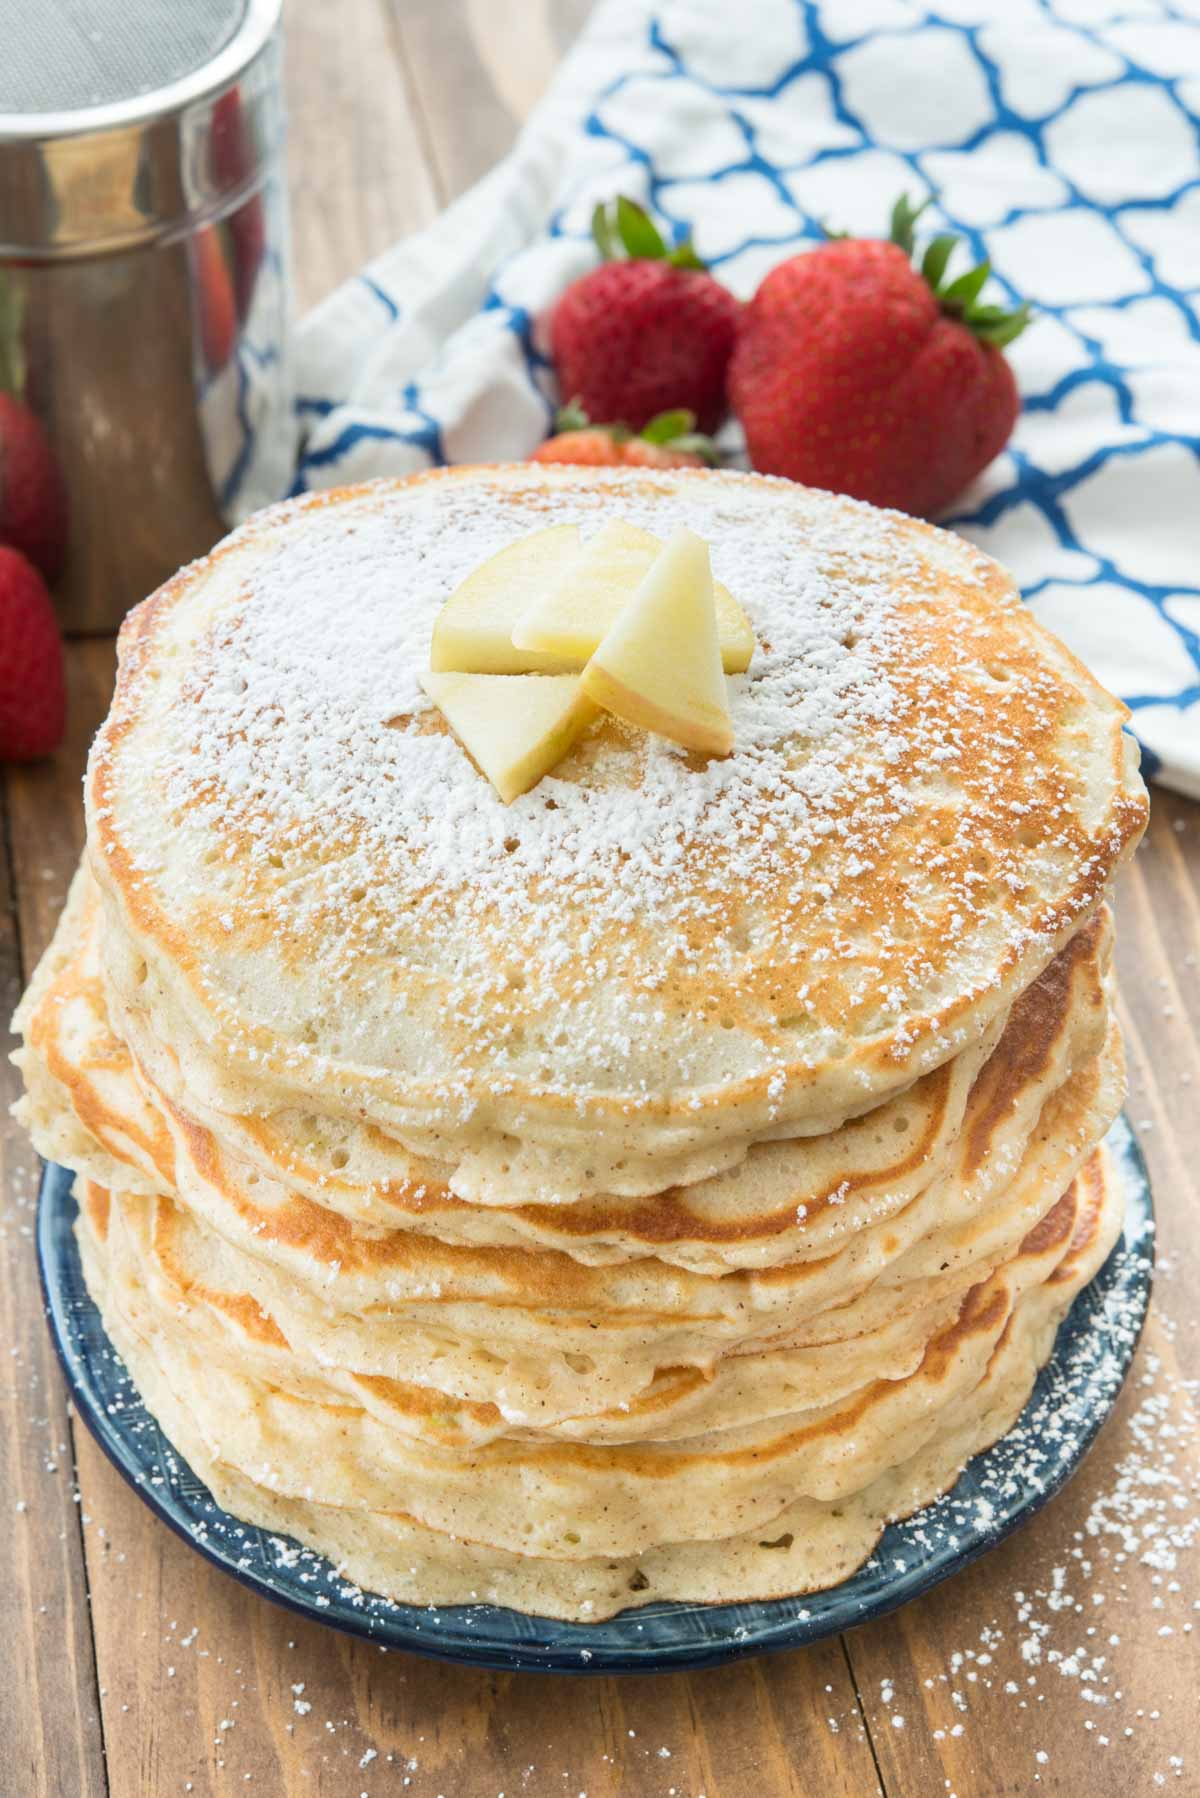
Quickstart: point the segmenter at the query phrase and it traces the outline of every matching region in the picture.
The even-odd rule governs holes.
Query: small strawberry
[[[0,392],[0,543],[11,545],[32,560],[49,580],[55,578],[62,566],[67,540],[67,496],[56,459],[43,427],[27,405],[10,393]]]
[[[542,442],[532,454],[530,460],[543,463],[567,463],[592,466],[619,466],[623,461],[622,447],[613,426],[574,426],[562,422],[568,410],[564,408],[556,421],[556,434]]]
[[[20,396],[24,377],[19,308],[14,291],[0,284],[0,544],[11,545],[35,562],[47,579],[53,579],[61,568],[67,544],[68,516],[66,491],[52,446],[39,420]]]
[[[957,239],[947,234],[932,239],[917,270],[912,264],[913,226],[924,206],[912,207],[905,195],[893,209],[891,242],[839,238],[789,260],[768,273],[748,307],[730,369],[730,398],[742,423],[754,468],[923,516],[939,514],[1003,448],[1021,406],[1013,372],[1001,352],[1028,323],[1028,307],[1011,312],[978,301],[991,267],[987,261],[946,284],[943,277]]]
[[[725,376],[741,309],[740,302],[709,274],[689,241],[670,250],[644,209],[622,196],[609,207],[597,205],[592,218],[592,233],[604,262],[569,285],[556,304],[550,322],[551,349],[562,393],[576,394],[592,417],[625,420],[635,431],[667,409],[686,408],[695,414],[703,431],[713,431],[726,415]]]
[[[556,417],[556,434],[542,443],[529,459],[540,462],[561,462],[596,466],[695,467],[707,465],[716,458],[711,440],[695,431],[695,416],[684,408],[657,415],[635,436],[624,423],[593,425],[577,400],[560,410]]]
[[[647,439],[643,435],[631,438],[623,445],[622,460],[624,465],[658,468],[701,467],[709,465],[708,459],[697,452],[679,448],[671,443],[661,443]]]
[[[52,603],[43,580],[34,566],[14,548],[0,546],[0,761],[26,761],[50,754],[62,740],[65,721],[66,697],[62,647]]]

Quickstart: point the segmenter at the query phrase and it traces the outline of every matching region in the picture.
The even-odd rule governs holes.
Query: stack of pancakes
[[[263,514],[133,613],[122,634],[118,691],[88,768],[88,850],[59,931],[19,1012],[25,1119],[43,1153],[77,1170],[83,1267],[112,1339],[166,1433],[230,1511],[323,1551],[362,1586],[411,1602],[497,1601],[560,1617],[596,1618],[654,1599],[728,1600],[799,1592],[837,1582],[865,1558],[885,1523],[935,1496],[1018,1416],[1064,1312],[1120,1232],[1121,1197],[1099,1148],[1124,1091],[1120,1039],[1111,1013],[1109,881],[1142,832],[1147,804],[1120,706],[1026,613],[997,565],[944,532],[849,501],[748,475],[524,467],[463,470],[326,494]],[[419,692],[435,613],[462,576],[523,533],[564,521],[590,531],[615,516],[667,537],[681,523],[698,531],[756,631],[751,671],[730,681],[735,753],[710,762],[604,717],[540,786],[505,808]]]

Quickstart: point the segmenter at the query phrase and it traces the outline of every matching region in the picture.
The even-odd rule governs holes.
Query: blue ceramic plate
[[[812,1642],[893,1610],[973,1560],[1038,1511],[1076,1470],[1110,1410],[1131,1362],[1147,1306],[1152,1275],[1154,1219],[1144,1164],[1129,1127],[1121,1119],[1108,1140],[1128,1192],[1124,1235],[1059,1330],[1055,1348],[1014,1431],[970,1463],[948,1495],[884,1533],[874,1556],[836,1588],[799,1598],[725,1605],[655,1604],[591,1625],[569,1624],[485,1604],[428,1610],[394,1603],[351,1587],[323,1557],[228,1515],[165,1439],[110,1344],[84,1283],[72,1229],[76,1210],[69,1172],[52,1164],[45,1169],[40,1199],[38,1248],[49,1321],[77,1410],[116,1466],[158,1515],[211,1561],[263,1595],[305,1615],[381,1644],[447,1660],[499,1668],[581,1673],[641,1672],[704,1666]]]

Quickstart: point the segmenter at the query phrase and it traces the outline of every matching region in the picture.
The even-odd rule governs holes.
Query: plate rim
[[[568,1622],[487,1604],[423,1607],[380,1599],[387,1609],[358,1616],[333,1612],[297,1596],[263,1572],[244,1566],[199,1534],[147,1481],[90,1382],[67,1320],[73,1302],[63,1289],[61,1233],[67,1207],[76,1206],[73,1172],[54,1162],[44,1162],[39,1184],[36,1238],[38,1272],[47,1324],[71,1403],[102,1451],[134,1492],[191,1550],[259,1596],[299,1616],[385,1648],[453,1664],[579,1676],[686,1671],[804,1647],[885,1616],[926,1593],[997,1546],[1052,1501],[1083,1464],[1116,1403],[1136,1354],[1152,1296],[1155,1268],[1156,1221],[1151,1184],[1143,1152],[1126,1114],[1120,1115],[1104,1139],[1127,1189],[1126,1225],[1105,1262],[1083,1293],[1104,1280],[1122,1246],[1142,1257],[1129,1282],[1139,1301],[1136,1325],[1122,1351],[1120,1375],[1103,1405],[1095,1407],[1075,1434],[1071,1453],[997,1522],[963,1545],[945,1549],[857,1602],[850,1589],[877,1551],[836,1586],[783,1598],[707,1603],[664,1601],[654,1617],[679,1612],[731,1613],[749,1605],[763,1617],[758,1628],[707,1639],[640,1645],[632,1638],[651,1607],[635,1608],[592,1624]],[[439,1632],[443,1615],[502,1615],[547,1629],[588,1632],[584,1641],[557,1642],[523,1638]],[[1054,1348],[1013,1428],[967,1463],[968,1469],[996,1451],[1021,1424],[1057,1356],[1070,1311],[1056,1333]],[[215,1514],[284,1541],[283,1533],[245,1524],[208,1495]],[[155,1427],[177,1463],[193,1472],[155,1419]],[[859,1615],[826,1615],[839,1595]],[[67,1257],[79,1258],[73,1229],[67,1230]],[[602,1634],[620,1626],[632,1639],[616,1642]],[[924,1505],[895,1527],[903,1528],[931,1508]],[[95,1302],[87,1294],[86,1301],[107,1341]],[[314,1550],[304,1550],[328,1568],[333,1564]],[[967,1468],[944,1497],[956,1490]]]

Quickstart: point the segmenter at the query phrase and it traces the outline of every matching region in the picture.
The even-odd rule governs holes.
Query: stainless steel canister
[[[232,522],[287,490],[296,439],[287,353],[289,294],[278,0],[4,0],[4,49],[0,70],[0,312],[17,336],[25,399],[49,431],[67,487],[70,519],[66,563],[55,594],[66,630],[104,633],[178,566],[206,550]]]

